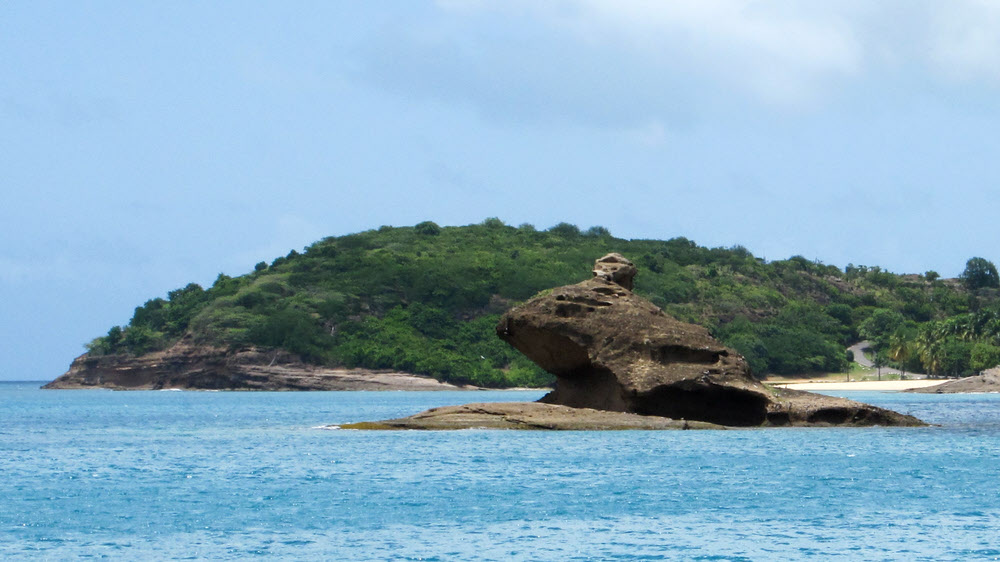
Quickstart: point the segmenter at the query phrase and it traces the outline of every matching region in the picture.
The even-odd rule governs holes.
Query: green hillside
[[[932,373],[965,375],[1000,363],[1000,329],[996,269],[984,259],[972,259],[962,280],[941,280],[933,271],[922,275],[895,275],[879,268],[848,265],[844,270],[798,257],[767,263],[741,247],[705,249],[682,237],[669,240],[622,240],[598,226],[583,231],[565,222],[542,232],[529,225],[509,227],[496,218],[477,225],[444,228],[428,221],[412,227],[391,227],[321,240],[305,249],[257,266],[253,272],[235,278],[221,274],[207,290],[194,283],[139,306],[128,325],[113,328],[87,345],[90,354],[140,354],[168,347],[183,337],[194,343],[241,347],[250,345],[288,350],[311,363],[408,371],[448,381],[489,386],[526,386],[550,384],[550,377],[500,341],[493,332],[500,313],[539,291],[587,279],[594,260],[607,252],[620,252],[640,267],[635,290],[677,318],[704,325],[728,345],[744,353],[756,375],[841,371],[847,368],[846,346],[865,337],[875,342],[881,360]]]

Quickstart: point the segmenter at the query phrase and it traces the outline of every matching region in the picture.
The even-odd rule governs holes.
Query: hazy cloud
[[[1000,3],[983,0],[967,0],[963,1],[932,4],[929,17],[933,23],[928,51],[931,59],[942,73],[950,77],[965,80],[985,79],[994,83],[1000,79]]]
[[[32,269],[29,265],[19,261],[7,258],[0,257],[0,281],[11,284],[23,282],[31,276]]]
[[[656,2],[645,0],[621,0],[611,3],[594,0],[579,0],[573,13],[563,13],[552,20],[575,29],[580,37],[589,42],[622,46],[650,64],[710,76],[720,83],[740,88],[764,101],[796,103],[813,95],[819,78],[854,74],[861,63],[861,48],[850,26],[839,17],[819,18],[786,5],[735,0],[700,0],[696,2]]]
[[[488,116],[530,120],[560,120],[629,129],[656,122],[675,128],[696,119],[724,99],[730,102],[799,107],[813,103],[833,81],[856,75],[863,63],[863,46],[844,17],[821,18],[798,10],[763,7],[757,3],[714,0],[669,3],[626,0],[612,3],[587,0],[547,3],[512,0],[501,2],[449,0],[437,3],[440,13],[382,34],[363,51],[363,76],[378,84],[407,95],[428,96],[451,103],[465,103]]]
[[[436,13],[385,32],[362,50],[362,77],[400,94],[465,104],[489,117],[533,121],[565,121],[632,130],[652,122],[674,129],[719,111],[759,110],[810,111],[854,88],[880,84],[886,73],[925,72],[934,81],[1000,79],[1000,5],[982,0],[869,2],[857,0],[822,2],[762,2],[754,0],[706,0],[667,2],[648,0],[570,0],[540,3],[532,0],[438,0]]]

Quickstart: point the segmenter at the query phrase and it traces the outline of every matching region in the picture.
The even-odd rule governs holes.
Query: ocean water
[[[278,393],[39,391],[37,383],[0,383],[0,559],[233,559],[256,558],[347,560],[981,560],[1000,559],[1000,395],[920,395],[881,393],[837,393],[915,415],[940,426],[925,428],[848,428],[649,432],[530,432],[473,430],[450,432],[367,432],[318,429],[324,424],[396,417],[443,404],[536,399],[540,392],[408,392]]]

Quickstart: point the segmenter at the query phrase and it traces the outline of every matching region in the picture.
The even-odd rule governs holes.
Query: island
[[[72,361],[69,370],[45,388],[261,390],[325,390],[431,388],[552,388],[556,377],[494,335],[494,328],[506,312],[547,289],[577,283],[596,257],[617,251],[642,268],[633,291],[676,320],[704,327],[720,344],[739,353],[756,379],[847,372],[852,357],[844,349],[858,340],[870,341],[872,360],[901,373],[925,373],[932,378],[972,376],[1000,363],[1000,289],[993,284],[992,265],[973,258],[960,278],[943,278],[935,272],[900,275],[876,267],[850,264],[842,268],[797,256],[775,261],[755,256],[742,246],[705,248],[683,237],[664,240],[618,238],[599,226],[584,230],[563,222],[545,230],[488,219],[476,225],[439,226],[429,220],[410,227],[387,226],[351,234],[328,237],[232,276],[222,273],[207,287],[193,282],[137,304],[127,323],[111,326],[85,343],[86,352]]]

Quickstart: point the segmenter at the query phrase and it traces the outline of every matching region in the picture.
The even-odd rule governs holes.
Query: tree
[[[944,341],[942,346],[943,350],[941,361],[941,371],[950,376],[967,376],[974,374],[970,364],[970,360],[974,344],[968,342],[955,339],[949,339]]]
[[[427,236],[436,236],[440,234],[441,228],[435,223],[431,221],[425,221],[417,224],[414,228],[416,233]]]
[[[877,371],[878,380],[881,381],[881,370],[886,364],[886,357],[884,351],[876,351],[873,357],[873,366],[876,367]]]
[[[143,306],[135,308],[130,324],[131,326],[146,326],[154,330],[162,330],[166,322],[166,313],[167,301],[161,298],[156,298],[148,300]]]
[[[548,232],[567,238],[575,238],[581,235],[580,229],[575,225],[565,222],[561,222],[556,225],[548,229]]]
[[[883,349],[888,343],[889,337],[904,324],[905,319],[899,312],[889,309],[877,309],[864,321],[858,326],[858,331],[861,336],[871,341],[877,349]]]
[[[905,333],[901,331],[897,331],[889,338],[889,358],[899,364],[901,374],[901,378],[905,378],[905,363],[909,358],[911,352],[910,347],[910,343]]]
[[[969,290],[974,290],[982,288],[996,288],[1000,287],[1000,276],[994,264],[986,259],[979,257],[973,257],[967,261],[965,269],[961,275],[960,278]]]
[[[611,235],[610,231],[606,228],[602,226],[593,226],[588,228],[584,234],[589,237],[593,237],[597,238],[604,237],[610,237]]]
[[[123,333],[122,341],[126,348],[133,354],[140,355],[152,350],[157,347],[157,335],[145,326],[129,326]]]
[[[481,226],[493,229],[500,229],[506,226],[504,222],[500,219],[496,217],[490,217],[481,222]]]
[[[970,367],[973,371],[980,372],[1000,365],[1000,347],[995,346],[987,343],[975,343],[971,351],[970,360]]]
[[[936,376],[939,372],[941,368],[944,356],[944,352],[943,345],[931,326],[922,327],[914,344],[914,349],[924,367],[931,376]]]

